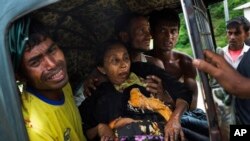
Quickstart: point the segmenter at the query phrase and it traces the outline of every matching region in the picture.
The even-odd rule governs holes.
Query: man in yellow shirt
[[[17,80],[24,82],[26,86],[21,94],[22,104],[22,108],[24,120],[29,137],[31,141],[84,141],[86,140],[83,134],[82,128],[82,124],[79,112],[74,102],[71,88],[68,82],[68,77],[65,58],[63,53],[57,45],[49,36],[48,32],[43,28],[42,24],[25,17],[20,19],[19,19],[11,26],[8,37],[12,61]]]

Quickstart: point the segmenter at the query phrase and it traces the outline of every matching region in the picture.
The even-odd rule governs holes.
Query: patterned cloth
[[[119,141],[163,141],[164,139],[164,137],[163,136],[159,136],[145,135],[137,135],[133,137],[123,137],[119,138]]]
[[[140,79],[135,73],[131,72],[128,79],[120,85],[118,86],[119,85],[114,85],[116,89],[117,90],[121,92],[126,88],[135,84],[136,84],[140,86],[146,87],[146,83],[143,83]]]

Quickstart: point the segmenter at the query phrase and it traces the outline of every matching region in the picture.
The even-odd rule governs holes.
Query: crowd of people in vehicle
[[[193,59],[188,55],[173,50],[178,41],[180,25],[179,14],[172,9],[164,9],[159,11],[154,11],[148,16],[132,13],[121,14],[116,20],[114,26],[116,38],[105,41],[97,48],[95,61],[96,67],[90,75],[84,80],[83,89],[84,97],[77,108],[74,99],[75,99],[68,81],[68,75],[65,58],[63,52],[53,40],[44,25],[28,15],[19,19],[12,24],[8,34],[9,46],[16,79],[24,84],[24,89],[21,93],[22,109],[25,124],[30,140],[39,141],[57,140],[61,141],[109,140],[135,140],[140,139],[173,141],[178,140],[209,140],[209,128],[204,111],[197,108],[197,100],[198,90],[196,80],[196,68],[210,74],[224,88],[234,101],[235,113],[233,113],[238,121],[229,124],[249,124],[249,114],[249,95],[249,65],[249,47],[244,42],[248,39],[250,23],[243,17],[230,20],[227,25],[228,46],[219,51],[222,56],[208,50],[204,51],[205,60]],[[154,39],[153,50],[149,49],[150,39]]]

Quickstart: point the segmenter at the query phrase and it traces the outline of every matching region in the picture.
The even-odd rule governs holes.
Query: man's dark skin
[[[159,58],[163,63],[166,71],[184,83],[192,90],[193,90],[193,100],[190,108],[195,109],[197,105],[197,97],[198,93],[196,81],[195,79],[197,74],[195,69],[192,64],[192,58],[187,55],[184,54],[179,52],[173,51],[173,49],[177,43],[179,34],[180,22],[180,21],[179,17],[177,13],[170,9],[166,9],[161,11],[152,12],[149,19],[151,28],[151,34],[154,41],[154,46],[152,51],[150,51],[150,55],[154,57]]]

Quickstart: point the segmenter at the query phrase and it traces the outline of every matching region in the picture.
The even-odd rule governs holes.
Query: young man
[[[205,114],[201,109],[196,109],[197,103],[197,99],[198,93],[197,86],[195,78],[196,78],[196,71],[192,64],[192,58],[184,54],[179,52],[173,51],[173,49],[177,43],[179,34],[180,24],[180,19],[178,13],[171,9],[165,9],[158,11],[153,11],[150,15],[149,21],[151,29],[151,33],[153,40],[153,49],[149,53],[150,55],[160,59],[163,63],[166,71],[177,79],[182,82],[192,90],[192,102],[190,108],[193,111],[189,111],[184,114],[181,120],[182,126],[198,133],[204,137],[204,138],[208,137],[208,125]],[[194,137],[196,138],[192,138],[192,140],[201,140],[198,135]],[[186,134],[192,136],[194,134]]]
[[[232,60],[233,61],[229,63],[234,65],[232,66],[237,67],[237,71],[241,74],[246,77],[250,77],[249,70],[250,72],[250,67],[248,66],[250,57],[250,52],[249,48],[250,46],[245,45],[244,41],[249,37],[249,22],[246,18],[242,17],[238,17],[228,22],[227,28],[228,30],[227,32],[229,43],[228,51]],[[250,124],[250,120],[249,116],[250,110],[249,105],[250,107],[250,101],[249,99],[239,98],[240,97],[235,97],[235,103],[236,123],[241,124]],[[225,59],[229,62],[229,57]]]
[[[68,82],[68,77],[65,59],[63,53],[57,45],[49,36],[49,35],[40,23],[33,21],[26,17],[19,19],[11,26],[9,33],[9,45],[13,64],[17,80],[21,81],[26,85],[21,93],[22,105],[22,110],[27,131],[31,141],[48,141],[52,140],[67,141],[71,140],[78,141],[82,141],[86,140],[83,134],[81,120],[79,112],[74,102],[71,88]]]
[[[243,57],[244,53],[247,52],[250,46],[248,46],[244,43],[245,41],[249,36],[249,24],[248,20],[243,17],[238,17],[236,18],[231,20],[227,22],[227,27],[226,25],[227,31],[227,33],[228,45],[222,49],[224,53],[224,57],[228,62],[230,64],[236,69],[238,66],[238,65]]]
[[[243,57],[250,47],[244,44],[245,41],[248,37],[249,26],[249,22],[243,17],[238,17],[236,18],[228,21],[226,27],[227,34],[228,44],[227,46],[221,49],[219,48],[217,49],[218,53],[219,53],[224,56],[224,57],[227,61],[233,68],[237,69],[237,68]],[[217,108],[218,113],[218,117],[221,128],[226,129],[222,131],[222,135],[228,139],[229,139],[230,125],[236,123],[235,112],[238,110],[234,108],[234,104],[238,105],[237,98],[234,98],[231,94],[226,92],[221,86],[217,84],[217,81],[213,81],[216,82],[211,86],[212,88],[214,101]]]
[[[182,82],[184,82],[192,91],[193,89],[193,100],[190,108],[195,109],[197,105],[197,86],[195,78],[196,78],[196,73],[195,69],[192,65],[192,58],[182,53],[174,51],[173,50],[178,40],[180,25],[180,20],[178,14],[174,10],[170,9],[164,9],[160,11],[154,11],[150,14],[149,23],[150,21],[151,33],[152,37],[154,41],[153,48],[153,50],[149,52],[150,55],[160,59],[163,63],[166,71]]]

